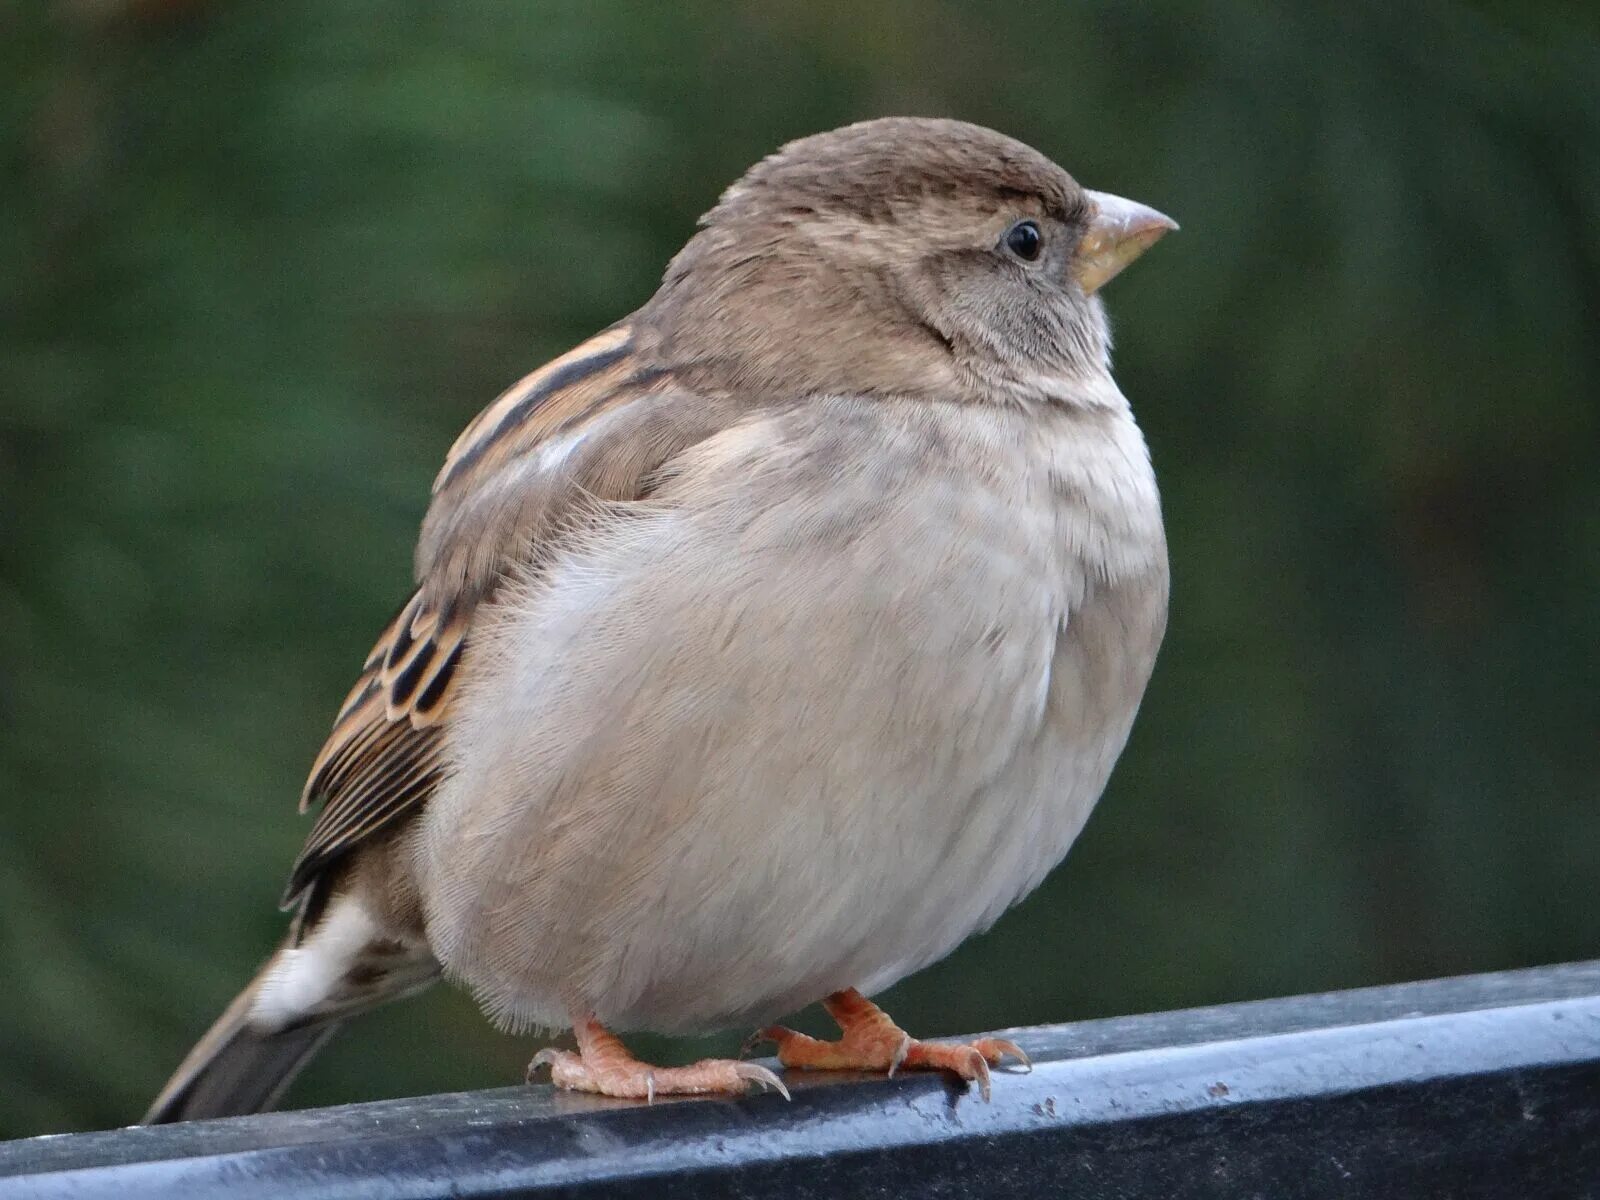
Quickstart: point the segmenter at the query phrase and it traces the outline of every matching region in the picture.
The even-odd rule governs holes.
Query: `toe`
[[[758,1091],[774,1091],[789,1099],[789,1092],[779,1078],[769,1069],[757,1063],[733,1060],[710,1059],[680,1067],[655,1069],[652,1076],[651,1095],[688,1095],[723,1094],[742,1095],[754,1088]]]
[[[776,1057],[783,1066],[790,1069],[827,1069],[850,1068],[860,1065],[842,1042],[826,1042],[786,1027],[772,1026],[759,1031],[747,1045],[752,1045],[758,1042],[768,1042],[774,1044]]]
[[[594,1071],[578,1053],[545,1047],[536,1054],[527,1068],[527,1078],[530,1083],[538,1069],[545,1066],[550,1068],[552,1084],[567,1090],[583,1091],[608,1095],[643,1097],[645,1092],[643,1079],[637,1091],[613,1090],[619,1086],[618,1073],[611,1071]]]
[[[780,1049],[787,1043],[793,1039],[804,1037],[793,1029],[784,1026],[774,1025],[759,1029],[751,1033],[741,1044],[738,1057],[742,1059],[750,1056],[759,1045],[771,1044]]]

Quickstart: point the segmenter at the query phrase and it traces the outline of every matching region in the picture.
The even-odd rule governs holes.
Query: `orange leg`
[[[528,1066],[529,1080],[540,1066],[550,1066],[552,1083],[562,1088],[621,1098],[643,1099],[651,1103],[657,1095],[720,1093],[743,1094],[750,1085],[778,1092],[788,1099],[790,1094],[782,1082],[767,1068],[748,1062],[706,1059],[683,1067],[656,1067],[634,1058],[618,1038],[602,1026],[591,1014],[574,1021],[574,1031],[579,1047],[577,1053],[549,1048],[540,1050]]]
[[[772,1026],[759,1031],[750,1042],[767,1041],[777,1044],[778,1058],[786,1068],[813,1069],[886,1070],[891,1076],[901,1067],[947,1070],[970,1082],[976,1082],[985,1101],[990,1097],[990,1067],[1009,1055],[1028,1068],[1032,1064],[1020,1047],[1005,1039],[983,1038],[970,1043],[933,1043],[914,1040],[885,1013],[854,988],[832,994],[823,1001],[824,1008],[839,1026],[842,1036],[836,1041],[822,1041],[782,1026]]]

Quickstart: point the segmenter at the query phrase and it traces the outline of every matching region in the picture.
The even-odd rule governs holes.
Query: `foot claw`
[[[1025,1073],[1031,1072],[1033,1065],[1030,1058],[1022,1048],[1012,1041],[1005,1039],[983,1038],[973,1043],[973,1047],[982,1055],[991,1066],[998,1066],[1007,1057],[1014,1058]]]
[[[913,1040],[909,1034],[903,1034],[890,1059],[887,1071],[887,1077],[893,1078],[896,1073],[905,1061],[913,1045]]]
[[[740,1062],[735,1066],[738,1077],[754,1085],[761,1091],[774,1091],[782,1095],[786,1101],[792,1100],[789,1090],[777,1075],[767,1068],[759,1064]]]
[[[982,1053],[974,1049],[970,1063],[972,1074],[963,1076],[976,1083],[981,1097],[985,1103],[989,1103],[991,1099],[991,1075],[989,1063]]]
[[[539,1050],[530,1061],[525,1072],[525,1082],[533,1084],[537,1071],[542,1067],[549,1066],[554,1073],[555,1065],[562,1052],[553,1047],[546,1047]]]

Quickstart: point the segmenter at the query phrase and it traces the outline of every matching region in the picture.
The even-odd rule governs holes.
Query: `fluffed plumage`
[[[284,898],[298,909],[289,940],[181,1069],[146,1120],[242,1111],[269,1102],[334,1022],[446,975],[472,988],[493,1020],[512,1028],[577,1026],[581,1054],[545,1054],[561,1084],[629,1095],[775,1084],[763,1067],[714,1063],[665,1073],[632,1062],[604,1027],[681,1032],[763,1022],[828,995],[846,1033],[887,1023],[862,997],[943,956],[1038,884],[1081,830],[1127,736],[1165,627],[1168,573],[1159,502],[1145,442],[1109,372],[1109,339],[1097,289],[1172,224],[1144,207],[1083,189],[1042,155],[1001,135],[957,122],[891,118],[793,142],[728,189],[642,309],[518,382],[467,425],[440,470],[416,551],[417,588],[375,644],[312,769],[301,806],[321,806]],[[840,1057],[799,1050],[775,1027],[781,1058],[808,1066]],[[951,1068],[988,1084],[984,1065]]]

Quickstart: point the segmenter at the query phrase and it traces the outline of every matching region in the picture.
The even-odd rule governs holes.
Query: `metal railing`
[[[1571,965],[1005,1032],[1034,1055],[1032,1073],[996,1072],[991,1104],[935,1075],[881,1078],[790,1075],[793,1103],[776,1098],[667,1100],[650,1107],[527,1086],[169,1126],[37,1138],[0,1144],[0,1198],[273,1197],[688,1196],[1063,1196],[1076,1198],[1308,1197],[1600,1197],[1600,961]]]

